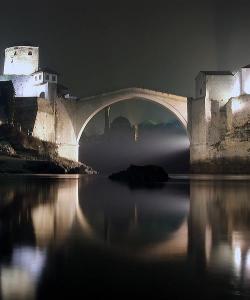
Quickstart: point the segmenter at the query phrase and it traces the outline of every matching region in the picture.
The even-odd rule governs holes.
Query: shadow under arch
[[[190,137],[188,131],[187,102],[187,98],[183,97],[154,91],[135,88],[127,89],[111,93],[101,96],[96,97],[91,97],[85,100],[85,104],[93,104],[93,108],[87,117],[83,122],[80,127],[77,136],[77,142],[79,143],[81,137],[83,132],[87,125],[94,116],[99,112],[109,106],[122,101],[131,100],[142,100],[151,102],[157,104],[161,106],[165,109],[173,113],[186,131],[187,135],[190,141]]]

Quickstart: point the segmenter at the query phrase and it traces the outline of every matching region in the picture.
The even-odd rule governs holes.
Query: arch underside
[[[95,115],[106,107],[119,102],[129,100],[134,100],[139,99],[152,102],[160,105],[164,108],[172,112],[181,123],[187,131],[187,98],[172,95],[156,92],[155,91],[156,95],[152,94],[155,92],[150,91],[147,93],[142,93],[140,89],[140,92],[133,92],[129,91],[121,94],[116,95],[112,94],[110,95],[99,96],[95,98],[90,98],[85,100],[81,100],[79,104],[81,106],[77,108],[78,119],[78,124],[76,132],[77,136],[77,142],[79,142],[81,136],[86,126],[89,122]]]

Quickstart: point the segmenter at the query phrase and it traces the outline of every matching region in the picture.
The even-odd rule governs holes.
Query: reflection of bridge
[[[69,237],[70,239],[70,233],[75,230],[87,238],[89,238],[98,243],[104,243],[92,227],[79,204],[79,190],[78,179],[73,177],[69,180],[63,181],[59,184],[57,193],[53,203],[48,202],[34,207],[31,214],[37,246],[42,248],[47,247],[52,243],[61,244]],[[144,250],[139,253],[151,257],[174,255],[185,255],[187,248],[187,219],[184,219],[183,223],[177,231],[172,234],[171,238],[166,237],[166,241],[155,243],[143,249]],[[134,225],[136,231],[137,221],[136,215],[132,213],[131,216],[131,221]]]
[[[187,111],[187,98],[170,94],[137,88],[130,88],[96,96],[73,101],[66,101],[59,99],[56,104],[57,121],[56,128],[56,141],[59,145],[59,152],[61,156],[63,156],[74,159],[78,159],[78,143],[84,129],[88,123],[99,111],[108,106],[121,101],[137,99],[142,99],[156,103],[169,110],[173,113],[186,129],[188,120]]]
[[[211,260],[217,261],[219,256],[224,254],[220,252],[221,247],[227,248],[227,253],[233,252],[238,263],[243,252],[248,254],[247,263],[250,263],[250,245],[244,237],[249,231],[249,224],[248,219],[250,214],[249,197],[250,191],[247,182],[238,182],[234,185],[230,182],[190,182],[190,209],[188,223],[184,213],[182,220],[172,233],[164,231],[161,239],[157,242],[146,245],[140,253],[144,255],[157,256],[165,256],[176,253],[188,254],[198,259],[199,263],[205,264]],[[105,243],[105,239],[99,235],[97,227],[92,223],[91,211],[95,213],[96,204],[103,213],[105,218],[105,213],[99,201],[93,205],[94,210],[88,209],[89,205],[80,208],[79,201],[79,183],[88,185],[88,181],[80,180],[74,174],[68,177],[51,181],[46,180],[47,185],[41,184],[41,181],[16,181],[11,188],[3,182],[1,183],[0,196],[11,203],[15,199],[19,199],[20,209],[16,208],[6,220],[2,220],[2,225],[9,229],[9,222],[15,226],[22,227],[25,220],[25,227],[29,222],[30,234],[34,233],[36,244],[40,249],[52,244],[61,244],[76,230],[86,238]],[[140,224],[138,217],[138,207],[133,204],[128,206],[127,221],[130,225],[127,230],[139,228]],[[228,240],[226,244],[221,245],[221,236],[227,236]],[[92,196],[94,185],[90,191]],[[116,227],[115,222],[109,224]],[[109,205],[113,206],[113,199]],[[83,191],[88,191],[84,186]],[[100,222],[100,211],[98,217]]]
[[[90,236],[92,231],[79,205],[78,192],[78,178],[74,179],[72,175],[72,179],[64,181],[64,179],[59,185],[58,190],[56,194],[56,198],[52,204],[49,202],[39,206],[35,207],[32,211],[32,219],[36,238],[36,242],[38,246],[42,247],[47,246],[51,243],[51,241],[59,243],[64,241],[71,229],[76,223],[81,227],[85,234],[85,235]]]
[[[147,244],[137,251],[122,247],[117,250],[137,257],[151,259],[166,259],[176,257],[184,258],[188,257],[193,270],[198,270],[199,277],[201,272],[214,272],[236,277],[238,281],[234,283],[241,287],[249,286],[250,268],[249,218],[250,212],[249,198],[250,192],[247,181],[234,183],[229,182],[190,181],[190,208],[188,222],[186,218],[171,234],[165,234],[167,239]],[[44,265],[46,265],[47,251],[52,246],[69,250],[67,246],[79,233],[79,244],[73,243],[74,247],[81,246],[81,240],[85,238],[95,244],[106,246],[106,240],[99,237],[87,213],[80,207],[78,194],[79,186],[79,180],[73,176],[65,180],[61,179],[50,182],[47,187],[36,182],[34,186],[29,182],[20,182],[12,187],[6,186],[1,182],[0,196],[4,195],[5,199],[9,199],[10,204],[14,199],[18,199],[20,204],[20,211],[13,211],[14,219],[8,218],[2,221],[3,232],[9,229],[12,234],[12,247],[10,253],[13,257],[10,264],[1,268],[1,288],[3,293],[14,293],[18,291],[20,280],[24,281],[30,275],[29,284],[33,284],[34,278],[34,269],[36,272],[36,276],[40,276]],[[34,244],[28,247],[20,243],[20,236],[17,237],[17,244],[14,239],[18,234],[19,228],[28,225],[35,238]],[[141,226],[137,210],[130,212],[129,229],[134,228],[137,232],[137,226]],[[26,286],[28,290],[25,292],[30,293],[30,286]],[[25,224],[22,223],[22,213]],[[32,260],[32,268],[29,266]],[[113,246],[108,243],[107,247]],[[24,196],[23,200],[20,195]]]
[[[186,257],[188,254],[200,268],[222,268],[221,264],[224,264],[225,270],[228,264],[232,264],[236,271],[239,272],[239,268],[246,268],[243,264],[243,253],[247,255],[246,259],[247,267],[249,268],[250,256],[250,245],[247,241],[246,236],[248,236],[248,217],[250,213],[249,203],[248,201],[250,192],[247,183],[239,183],[234,186],[229,182],[220,184],[220,182],[213,184],[209,182],[191,182],[190,191],[190,209],[188,221],[184,218],[183,223],[170,235],[166,232],[166,239],[143,246],[138,252],[133,249],[131,253],[144,257],[149,257],[150,259],[176,256]],[[37,244],[41,246],[47,246],[52,242],[62,242],[69,237],[71,232],[77,230],[82,235],[104,245],[105,240],[101,240],[95,229],[88,220],[87,216],[79,205],[78,190],[78,179],[63,181],[59,187],[55,201],[53,206],[49,203],[33,209],[32,214],[32,218],[36,236]],[[137,212],[131,212],[131,218],[130,223],[135,229],[139,225]],[[235,202],[235,194],[241,195],[239,197],[240,201]],[[228,236],[228,240],[222,243],[223,236]],[[244,206],[245,215],[243,219],[241,212]],[[123,250],[129,253],[129,247]],[[250,268],[248,271],[250,276]]]

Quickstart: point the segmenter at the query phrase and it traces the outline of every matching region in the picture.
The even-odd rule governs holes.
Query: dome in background
[[[110,129],[113,130],[131,130],[131,126],[132,127],[128,119],[124,117],[120,116],[118,117],[112,121],[111,126],[110,124]]]

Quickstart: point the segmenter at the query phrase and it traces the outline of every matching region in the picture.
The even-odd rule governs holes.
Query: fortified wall
[[[192,98],[188,99],[188,129],[190,136],[190,155],[191,171],[197,173],[250,173],[250,67],[246,66],[235,74],[228,72],[200,72],[196,79],[196,99]]]
[[[45,141],[53,142],[58,144],[58,154],[63,157],[76,160],[78,159],[78,145],[74,128],[72,123],[74,119],[75,112],[74,110],[76,97],[70,96],[68,88],[58,83],[58,79],[59,73],[46,67],[40,67],[39,54],[39,47],[34,46],[30,43],[23,45],[16,45],[5,50],[4,70],[0,78],[0,100],[0,124],[5,123],[8,121],[5,109],[6,103],[6,90],[8,95],[10,81],[15,89],[15,122],[20,128],[24,132]]]
[[[45,141],[56,143],[58,146],[58,155],[73,160],[78,160],[78,145],[73,122],[75,104],[75,100],[68,101],[62,98],[58,97],[51,101],[42,98],[30,97],[26,98],[22,97],[23,98],[16,98],[15,105],[15,116],[16,123],[20,126],[22,131],[33,136]]]

